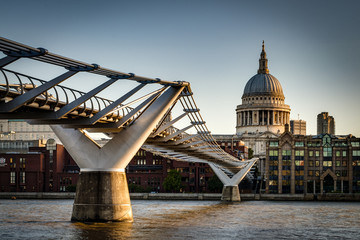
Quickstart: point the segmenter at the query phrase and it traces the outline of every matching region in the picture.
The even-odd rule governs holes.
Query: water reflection
[[[67,200],[0,200],[0,239],[40,238],[51,239],[190,239],[271,239],[275,238],[288,239],[298,238],[307,239],[327,239],[331,238],[356,239],[360,233],[360,203],[312,202],[273,202],[257,201],[226,204],[214,201],[132,201],[134,218],[134,223],[72,223],[70,220],[73,201]]]
[[[75,233],[72,235],[77,239],[131,239],[132,235],[133,223],[122,222],[124,223],[118,222],[120,223],[73,223]]]

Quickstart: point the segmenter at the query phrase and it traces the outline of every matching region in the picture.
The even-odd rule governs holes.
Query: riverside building
[[[345,193],[360,193],[360,139],[350,135],[343,136],[328,134],[321,134],[314,136],[294,135],[288,129],[278,138],[269,140],[267,144],[265,170],[266,186],[266,193],[288,193],[293,194],[297,193],[306,194],[306,193],[319,194],[334,192]]]

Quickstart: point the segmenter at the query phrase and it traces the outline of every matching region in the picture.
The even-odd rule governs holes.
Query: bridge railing
[[[170,81],[140,76],[133,73],[126,73],[101,67],[96,64],[90,64],[58,55],[41,48],[35,48],[0,37],[0,49],[7,57],[0,59],[0,67],[4,81],[0,84],[0,94],[2,94],[2,101],[0,105],[0,112],[3,118],[8,116],[16,117],[15,111],[22,106],[35,107],[50,112],[42,112],[41,119],[32,123],[49,124],[62,124],[74,128],[93,128],[97,131],[105,131],[104,129],[113,129],[125,127],[135,121],[155,99],[159,97],[166,88],[173,87],[185,87],[175,104],[179,102],[184,113],[177,118],[189,117],[190,125],[184,129],[178,129],[170,124],[166,124],[166,118],[171,112],[173,107],[170,108],[154,131],[152,136],[153,140],[152,144],[160,143],[178,143],[174,151],[180,151],[179,149],[186,146],[188,152],[194,149],[193,158],[201,153],[200,157],[212,159],[217,163],[222,162],[234,166],[239,166],[240,160],[228,154],[217,144],[200,113],[200,109],[197,106],[189,83],[184,81]],[[50,81],[46,81],[2,68],[20,58],[27,58],[65,68],[68,72]],[[107,77],[106,81],[101,85],[87,93],[59,85],[59,83],[79,72],[83,72]],[[138,82],[138,86],[117,100],[109,100],[98,96],[98,93],[118,80],[126,80]],[[123,102],[147,84],[155,84],[161,88],[125,104]],[[41,89],[33,96],[23,97],[27,93],[33,92],[34,89]],[[197,131],[194,136],[185,132],[189,128],[193,128]],[[7,101],[12,102],[22,97],[25,99],[14,103],[13,106],[8,107]],[[19,114],[16,118],[24,118],[25,114]],[[74,115],[83,119],[73,119]],[[131,105],[141,102],[137,107]],[[163,124],[167,125],[164,129]]]
[[[0,78],[0,97],[4,102],[10,101],[19,96],[46,83],[47,81],[27,75],[3,68],[4,69],[0,69],[1,73]],[[52,111],[56,111],[75,100],[86,94],[86,93],[75,89],[60,85],[57,85],[52,88],[42,93],[28,103],[27,101],[27,106],[34,106],[45,109],[46,108]],[[88,117],[97,113],[111,104],[114,101],[95,95],[78,106],[77,107],[76,114]],[[108,121],[113,122],[119,119],[131,111],[133,108],[128,106],[124,106],[120,103],[119,107],[106,116]]]

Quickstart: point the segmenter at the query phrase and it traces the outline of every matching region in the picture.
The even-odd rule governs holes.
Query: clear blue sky
[[[265,41],[270,73],[278,78],[283,88],[286,104],[291,105],[291,119],[298,119],[298,115],[307,122],[307,134],[316,134],[316,115],[325,110],[336,119],[336,134],[351,134],[360,137],[360,81],[359,77],[360,61],[360,1],[355,0],[335,1],[328,0],[308,1],[291,1],[287,0],[257,1],[224,0],[212,1],[173,1],[71,1],[67,0],[55,1],[30,1],[6,0],[1,2],[0,29],[1,36],[33,46],[46,48],[51,52],[91,63],[97,63],[104,67],[150,77],[158,77],[165,80],[185,80],[191,83],[198,106],[212,133],[235,133],[235,108],[240,104],[245,84],[257,71],[262,39]]]

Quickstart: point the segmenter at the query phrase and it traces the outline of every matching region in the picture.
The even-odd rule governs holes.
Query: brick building
[[[70,186],[73,191],[77,182],[80,169],[62,145],[57,144],[53,139],[49,139],[44,145],[33,141],[8,141],[5,143],[0,141],[0,145],[9,147],[0,149],[0,191],[7,192],[51,192],[68,191]],[[169,171],[173,169],[179,172],[181,176],[182,192],[210,192],[208,182],[210,178],[215,175],[209,165],[204,163],[194,163],[170,160],[147,151],[140,149],[128,165],[126,169],[129,189],[130,192],[164,192],[163,183]],[[239,142],[233,142],[231,146],[222,142],[221,144],[225,150],[236,156],[247,156],[247,148]],[[251,191],[251,186],[244,181],[239,189],[243,192],[247,192]]]
[[[24,152],[24,149],[9,151],[0,153],[0,191],[5,192],[19,192],[23,191],[30,192],[54,192],[65,191],[67,186],[71,186],[76,184],[78,178],[79,168],[62,145],[56,144],[51,138],[46,142],[46,146],[41,146],[29,147],[28,151]],[[22,141],[22,146],[31,145],[26,141]]]
[[[266,193],[289,193],[293,194],[298,193],[310,193],[319,194],[332,192],[351,193],[360,193],[360,139],[350,135],[343,136],[327,134],[321,134],[314,136],[294,135],[287,129],[283,134],[276,139],[269,140],[267,144],[266,159],[265,170],[266,168]]]

